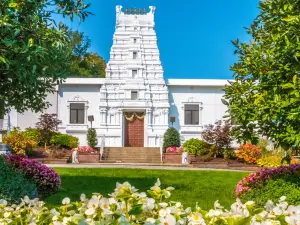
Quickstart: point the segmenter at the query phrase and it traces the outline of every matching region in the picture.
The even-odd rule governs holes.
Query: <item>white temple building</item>
[[[104,137],[105,146],[118,147],[156,147],[160,145],[162,136],[168,127],[173,126],[180,132],[183,141],[192,137],[200,138],[200,133],[204,125],[213,123],[225,115],[226,107],[221,101],[227,80],[204,79],[164,79],[164,72],[157,43],[155,28],[155,7],[150,6],[149,13],[140,10],[128,12],[122,10],[122,6],[116,6],[116,25],[110,54],[110,58],[106,68],[106,78],[69,78],[56,87],[56,93],[50,95],[46,98],[53,105],[44,112],[47,113],[55,113],[63,123],[57,128],[59,132],[66,133],[78,137],[81,145],[87,145],[87,131],[91,126],[96,129],[99,144]],[[7,129],[8,120],[11,127],[19,127],[23,129],[34,127],[40,114],[36,114],[29,111],[22,114],[12,111],[6,117],[3,129]],[[93,116],[93,123],[88,120],[88,116]],[[169,122],[171,117],[173,122]]]

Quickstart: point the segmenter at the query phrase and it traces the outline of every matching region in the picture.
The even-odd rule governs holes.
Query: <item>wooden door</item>
[[[144,118],[140,119],[136,117],[133,117],[135,118],[131,121],[129,121],[125,119],[124,136],[125,134],[125,147],[144,147]]]

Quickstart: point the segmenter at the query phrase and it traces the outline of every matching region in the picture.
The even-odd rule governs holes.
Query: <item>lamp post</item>
[[[170,119],[171,124],[172,122],[172,126],[173,128],[173,123],[174,123],[176,119],[175,116],[171,116]]]
[[[95,116],[91,115],[89,116],[88,117],[88,121],[90,121],[91,125],[91,129],[92,127],[92,122],[94,121],[94,117]]]

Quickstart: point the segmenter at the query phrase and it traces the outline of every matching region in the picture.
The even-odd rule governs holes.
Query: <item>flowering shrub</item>
[[[261,199],[271,199],[272,197],[281,196],[284,192],[290,202],[300,203],[300,165],[298,164],[288,166],[283,166],[276,168],[269,168],[263,169],[259,172],[253,173],[249,175],[243,179],[237,184],[236,191],[237,196],[243,199],[247,199],[251,197],[256,199],[257,203]]]
[[[61,184],[61,182],[60,178],[56,172],[51,168],[49,168],[46,166],[38,162],[39,161],[32,160],[28,158],[17,155],[10,155],[6,157],[7,162],[17,171],[22,172],[27,179],[31,180],[37,185],[38,193],[40,197],[44,198],[56,192],[59,188]]]
[[[77,148],[72,148],[72,151],[77,150],[79,151],[77,152],[84,153],[90,153],[94,152],[94,149],[89,146],[80,146]]]
[[[263,157],[257,160],[257,164],[262,167],[271,168],[273,168],[281,166],[282,164],[282,159],[283,157],[279,155],[266,155],[268,156],[263,156]],[[291,160],[291,164],[293,164],[297,163],[295,159],[292,156]],[[284,165],[288,166],[286,165],[288,164],[284,163],[283,164]]]
[[[19,128],[15,128],[7,135],[3,136],[3,143],[8,144],[10,145],[12,149],[12,153],[21,155],[25,155],[31,152],[33,148],[37,147],[37,143],[33,140],[24,135],[23,132],[20,131]]]
[[[168,128],[164,134],[163,141],[163,147],[164,153],[168,147],[172,147],[174,146],[179,147],[181,143],[180,140],[180,135],[176,128],[171,127],[169,128]]]
[[[167,153],[181,153],[185,150],[181,147],[168,147],[166,150]]]
[[[172,187],[161,189],[159,179],[156,184],[146,193],[140,193],[132,186],[127,182],[117,185],[115,190],[108,199],[99,194],[94,194],[90,200],[83,193],[80,197],[80,202],[71,203],[70,198],[64,198],[60,207],[56,209],[48,209],[43,202],[36,199],[31,200],[27,197],[23,197],[21,205],[8,205],[5,200],[0,200],[0,224],[52,224],[56,225],[71,224],[109,224],[128,225],[133,224],[156,225],[177,225],[236,224],[249,224],[253,225],[264,224],[299,224],[300,220],[300,206],[296,206],[290,205],[285,201],[285,197],[281,197],[277,205],[271,201],[266,202],[265,209],[258,209],[253,201],[249,201],[244,204],[239,200],[232,204],[230,210],[226,210],[216,201],[213,208],[206,212],[197,206],[193,212],[190,208],[185,209],[180,202],[174,202],[168,201],[171,195]]]
[[[236,157],[246,163],[252,164],[256,163],[256,161],[260,158],[261,154],[261,153],[260,149],[256,146],[249,143],[249,144],[242,145],[237,151],[236,153]]]

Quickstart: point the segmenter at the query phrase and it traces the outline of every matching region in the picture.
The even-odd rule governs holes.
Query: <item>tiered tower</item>
[[[97,132],[99,136],[105,135],[105,146],[121,147],[126,145],[126,137],[128,137],[128,132],[135,133],[131,131],[128,131],[126,118],[123,114],[133,115],[135,112],[140,117],[144,117],[143,122],[144,129],[143,130],[143,147],[156,147],[160,145],[160,138],[168,127],[169,102],[168,97],[168,90],[163,77],[163,70],[160,59],[160,55],[158,47],[154,21],[155,7],[149,6],[150,11],[146,13],[146,9],[127,9],[122,12],[122,6],[116,6],[116,28],[111,49],[109,62],[107,63],[105,84],[100,88],[100,107],[99,105],[101,119],[100,128]],[[130,129],[136,129],[133,125]]]

